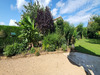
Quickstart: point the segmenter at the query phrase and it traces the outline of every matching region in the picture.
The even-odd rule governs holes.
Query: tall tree
[[[36,23],[37,26],[41,32],[41,33],[46,34],[49,32],[53,32],[54,30],[54,26],[52,14],[51,15],[50,9],[51,8],[47,7],[44,9],[42,8],[38,10],[37,14]]]
[[[100,36],[99,34],[98,36],[98,34],[100,30],[100,16],[98,15],[93,16],[91,17],[89,23],[88,21],[87,32],[89,38],[95,38],[99,36]]]
[[[71,39],[74,33],[74,26],[69,24],[68,22],[64,22],[64,35],[67,41],[67,47],[69,47],[70,42],[71,44]]]
[[[24,9],[26,10],[22,10],[23,12],[24,13],[21,15],[23,19],[25,16],[29,16],[30,17],[32,21],[36,19],[37,15],[37,10],[41,9],[40,8],[40,5],[38,1],[37,1],[33,3],[32,0],[29,0],[31,1],[27,4],[29,5],[24,5]]]
[[[83,29],[83,24],[81,23],[76,27],[77,29],[78,34],[80,37],[80,39],[82,39],[82,35]]]

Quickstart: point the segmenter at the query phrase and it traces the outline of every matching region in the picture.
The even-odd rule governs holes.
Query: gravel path
[[[6,59],[0,60],[0,75],[86,75],[82,67],[78,67],[70,63],[66,56],[62,53],[58,53],[60,54],[51,54],[41,55],[37,57],[37,56],[23,58],[13,59]]]

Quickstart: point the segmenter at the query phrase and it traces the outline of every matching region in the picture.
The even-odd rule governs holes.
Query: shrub
[[[36,50],[35,53],[36,56],[39,56],[40,54],[38,50]]]
[[[51,33],[53,34],[50,34],[44,37],[43,44],[43,48],[48,51],[55,51],[55,49],[61,47],[62,44],[66,44],[66,40],[65,37],[55,33]]]
[[[44,37],[43,43],[43,47],[45,50],[50,47],[50,48],[54,47],[52,45],[56,46],[55,47],[55,49],[58,45],[59,35],[55,33],[51,33],[53,34],[50,34]],[[53,48],[53,50],[54,50],[54,49]]]
[[[50,45],[45,49],[48,51],[55,51],[56,47],[55,49],[55,45]]]
[[[29,52],[31,53],[35,53],[35,50],[33,46]]]
[[[4,54],[6,56],[12,56],[18,54],[19,54],[23,51],[24,51],[26,47],[25,48],[25,44],[22,43],[18,44],[20,43],[15,43],[11,45],[7,45],[4,49],[3,55]]]
[[[7,45],[4,49],[4,53],[2,53],[6,56],[11,56],[15,54],[15,51],[13,49],[13,45]]]
[[[65,45],[64,43],[61,47],[63,51],[66,51],[67,47],[66,43]]]
[[[58,41],[58,47],[61,47],[63,45],[61,44],[66,44],[66,38],[63,36],[61,36]]]

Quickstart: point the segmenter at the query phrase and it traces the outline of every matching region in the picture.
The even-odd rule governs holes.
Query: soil
[[[79,67],[70,63],[67,57],[62,53],[58,53],[54,54],[46,54],[38,56],[34,56],[21,58],[13,59],[14,58],[4,59],[0,60],[0,75],[86,75],[86,74],[83,68],[81,67]]]

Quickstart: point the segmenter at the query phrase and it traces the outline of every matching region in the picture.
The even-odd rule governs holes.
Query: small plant
[[[55,49],[55,45],[50,45],[45,49],[48,51],[55,51],[56,47]]]
[[[31,53],[35,53],[35,50],[33,46],[29,52]]]
[[[66,51],[67,47],[66,43],[65,45],[64,43],[61,47],[63,51]]]
[[[4,49],[3,55],[4,54],[6,56],[11,56],[15,54],[15,51],[13,49],[13,45],[7,45]]]
[[[36,50],[35,53],[36,56],[39,56],[40,54],[38,50]]]

